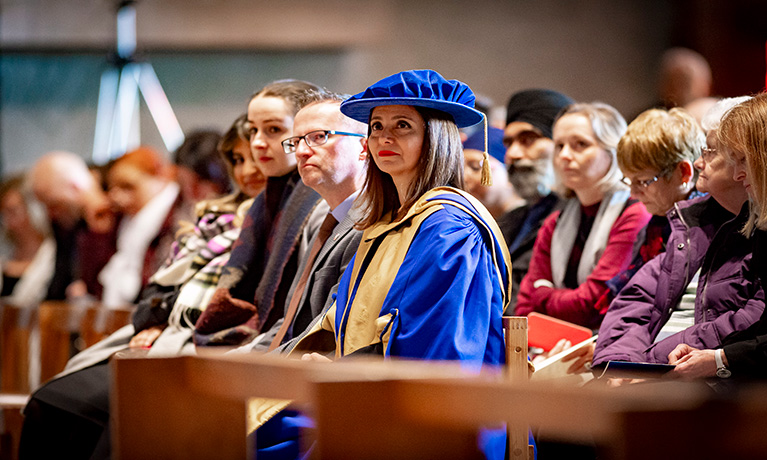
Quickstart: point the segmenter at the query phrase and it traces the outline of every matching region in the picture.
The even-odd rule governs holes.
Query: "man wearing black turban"
[[[567,96],[552,90],[540,89],[519,91],[511,96],[508,104],[506,124],[503,140],[506,150],[505,161],[509,174],[509,179],[520,196],[526,200],[526,205],[515,209],[498,219],[499,225],[509,246],[512,264],[512,302],[506,314],[513,314],[519,285],[528,270],[536,235],[543,221],[559,205],[559,199],[552,191],[554,176],[552,159],[554,150],[554,143],[552,139],[552,126],[559,112],[574,101]]]

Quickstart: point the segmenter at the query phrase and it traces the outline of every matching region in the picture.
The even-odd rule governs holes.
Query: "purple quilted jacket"
[[[687,201],[678,202],[668,214],[672,230],[664,252],[643,266],[618,295],[609,308],[600,328],[593,361],[594,366],[602,365],[611,360],[639,362],[668,363],[668,354],[681,342],[697,348],[709,349],[719,347],[723,339],[732,332],[743,330],[760,318],[764,307],[764,293],[751,268],[751,242],[739,233],[748,215],[747,203],[737,217],[723,209],[712,197],[706,196]],[[695,303],[695,325],[654,344],[654,340],[678,303],[691,279],[701,269]]]

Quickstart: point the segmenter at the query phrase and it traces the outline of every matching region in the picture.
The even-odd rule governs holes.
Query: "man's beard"
[[[549,194],[553,185],[554,178],[553,169],[550,163],[551,159],[531,160],[524,160],[518,160],[507,167],[509,179],[517,193],[524,199],[531,203],[535,203],[542,197]]]

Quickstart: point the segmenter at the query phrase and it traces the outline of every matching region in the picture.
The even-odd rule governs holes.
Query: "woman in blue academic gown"
[[[335,304],[307,332],[297,339],[291,354],[312,352],[314,359],[337,358],[362,353],[376,353],[384,356],[461,361],[474,370],[486,364],[499,365],[505,363],[501,315],[510,298],[510,267],[506,244],[492,216],[478,201],[463,191],[463,153],[458,129],[483,122],[483,115],[473,108],[474,96],[470,88],[462,82],[446,79],[432,70],[414,70],[391,75],[345,101],[340,108],[345,115],[369,125],[367,178],[360,198],[366,212],[358,226],[364,230],[360,247],[341,279]],[[490,456],[503,455],[502,436],[493,447],[486,446]]]

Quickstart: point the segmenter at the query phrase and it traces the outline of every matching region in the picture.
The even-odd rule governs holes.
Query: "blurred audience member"
[[[56,260],[54,272],[46,297],[51,300],[60,300],[76,298],[89,294],[99,299],[103,289],[97,278],[100,271],[115,251],[116,218],[110,207],[106,194],[89,170],[84,160],[74,153],[55,151],[44,155],[31,169],[29,178],[31,187],[35,195],[46,208],[56,242]]]
[[[0,296],[6,302],[13,305],[26,308],[36,307],[45,297],[54,270],[56,250],[55,243],[51,235],[49,223],[41,204],[34,199],[25,187],[23,176],[16,176],[4,182],[0,187],[0,215],[3,234],[9,246],[0,261],[2,272]]]
[[[17,326],[24,328],[32,326],[32,313],[45,297],[54,271],[56,255],[56,245],[51,233],[48,219],[42,206],[32,195],[25,183],[25,176],[19,175],[6,180],[0,187],[0,224],[5,242],[0,259],[0,267],[2,271],[0,298],[6,303],[24,309],[17,320]],[[29,385],[33,388],[40,384],[40,340],[38,327],[31,327],[28,342],[28,371]]]
[[[218,149],[224,160],[229,174],[236,186],[234,193],[227,198],[237,202],[242,202],[244,197],[254,198],[264,190],[267,179],[256,162],[250,149],[249,140],[249,124],[247,120],[247,115],[244,114],[236,119],[234,123],[221,139]]]
[[[511,210],[524,205],[524,201],[515,191],[509,180],[504,163],[505,149],[503,142],[503,130],[496,128],[490,127],[487,134],[488,138],[488,149],[492,183],[489,187],[481,185],[481,176],[485,145],[485,131],[477,131],[463,142],[464,154],[464,171],[465,189],[482,202],[496,219],[503,231],[504,225],[500,224],[501,220],[508,215]]]
[[[598,299],[608,290],[605,282],[627,267],[630,260],[632,248],[639,232],[651,218],[643,204],[630,198],[628,187],[622,182],[615,155],[618,142],[626,130],[626,122],[614,108],[606,104],[596,102],[588,104],[575,104],[566,108],[554,124],[553,137],[555,148],[554,164],[564,188],[563,195],[569,199],[561,212],[556,212],[547,218],[538,234],[529,270],[521,284],[515,313],[522,316],[535,311],[591,328],[598,328],[606,311],[596,309]]]
[[[526,201],[526,205],[514,209],[501,219],[499,226],[508,245],[512,264],[512,298],[507,314],[512,314],[516,305],[520,283],[528,271],[535,241],[539,230],[545,218],[561,204],[559,197],[553,191],[555,179],[552,160],[554,151],[554,144],[551,138],[554,120],[562,109],[574,101],[568,97],[555,91],[543,89],[533,89],[518,92],[512,95],[508,103],[506,125],[504,132],[503,142],[506,149],[505,160],[510,181],[518,195]]]
[[[104,340],[73,357],[67,364],[65,371],[36,391],[26,407],[20,450],[23,458],[50,458],[65,453],[67,457],[88,458],[109,458],[111,453],[109,431],[109,400],[110,374],[109,359],[115,352],[131,348],[151,348],[149,352],[184,353],[192,349],[191,330],[200,311],[204,309],[239,232],[239,220],[235,215],[239,207],[248,207],[247,200],[259,192],[259,177],[263,187],[264,178],[258,170],[251,167],[246,121],[241,116],[220,141],[221,153],[235,171],[234,180],[245,193],[238,192],[226,197],[198,204],[200,216],[196,226],[178,237],[166,263],[153,277],[149,286],[145,288],[131,324],[117,331]]]
[[[711,69],[706,59],[699,53],[687,48],[678,47],[669,49],[662,54],[659,79],[659,93],[663,106],[670,108],[686,105],[697,99],[710,96],[712,88],[712,76]]]
[[[123,216],[119,224],[117,236],[117,251],[98,275],[104,289],[102,301],[107,308],[131,304],[136,301],[141,289],[163,262],[173,241],[178,219],[176,212],[179,201],[179,186],[171,180],[171,169],[164,159],[155,151],[147,147],[141,147],[115,160],[107,173],[108,195],[114,209]]]
[[[196,204],[204,200],[210,200],[230,192],[232,188],[226,164],[222,159],[217,148],[222,136],[216,131],[196,131],[186,136],[184,143],[174,152],[174,162],[176,166],[176,181],[179,185],[182,203],[179,212],[179,218],[189,222],[195,222],[194,211]]]

